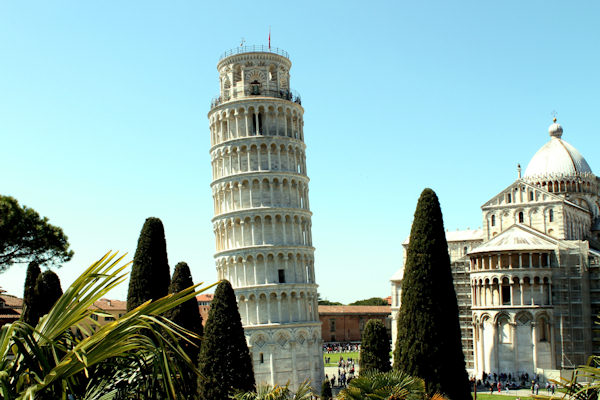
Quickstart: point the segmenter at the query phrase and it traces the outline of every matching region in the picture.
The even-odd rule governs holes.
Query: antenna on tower
[[[268,48],[271,49],[271,27],[269,26],[268,44]]]
[[[241,38],[240,47],[243,47],[245,42],[245,40],[243,37]]]

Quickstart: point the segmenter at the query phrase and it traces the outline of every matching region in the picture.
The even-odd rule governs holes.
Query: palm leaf
[[[21,321],[3,326],[0,332],[0,393],[7,399],[33,399],[39,393],[53,394],[57,399],[76,392],[90,399],[108,399],[116,393],[112,388],[125,381],[130,383],[143,381],[142,371],[147,371],[144,366],[153,365],[155,373],[153,379],[161,381],[168,399],[177,398],[177,381],[182,374],[181,367],[198,374],[196,367],[179,345],[179,341],[190,341],[191,337],[198,339],[196,335],[178,326],[161,316],[164,312],[194,297],[211,286],[198,290],[199,284],[152,302],[146,302],[118,319],[98,328],[94,333],[86,327],[92,314],[103,314],[90,308],[93,304],[126,278],[125,268],[131,263],[122,264],[123,257],[109,252],[88,268],[68,288],[47,315],[41,318],[36,327],[32,327]],[[90,380],[103,389],[102,392],[86,386],[92,369],[101,376]],[[104,364],[108,365],[116,360],[122,360],[120,369],[98,368]],[[73,333],[76,328],[85,334],[79,338]],[[178,364],[171,357],[184,362]]]

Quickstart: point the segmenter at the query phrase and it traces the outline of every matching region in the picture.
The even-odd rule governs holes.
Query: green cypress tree
[[[398,316],[398,333],[394,356],[394,368],[425,380],[427,393],[431,395],[437,392],[441,393],[453,400],[464,400],[472,398],[462,350],[456,295],[454,290],[450,263],[441,210],[437,196],[432,189],[425,189],[420,196],[414,216],[407,253],[402,285],[401,306]]]
[[[332,396],[332,391],[331,386],[329,380],[327,380],[327,379],[323,381],[321,389],[321,395],[320,399],[325,400],[331,400],[333,395]]]
[[[221,281],[216,289],[205,326],[203,338],[199,356],[199,368],[201,375],[198,381],[199,399],[204,400],[227,399],[230,394],[239,391],[247,392],[254,391],[255,382],[252,363],[243,330],[234,292],[231,285],[228,281]]]
[[[51,270],[47,270],[40,274],[37,279],[34,291],[35,300],[34,313],[38,320],[50,311],[50,310],[63,293],[58,275]],[[37,325],[37,320],[35,322]]]
[[[173,322],[201,336],[203,335],[202,318],[200,314],[198,304],[196,299],[191,299],[171,309],[167,316]],[[194,285],[188,264],[182,261],[176,265],[169,289],[169,293],[177,293],[184,289]],[[192,356],[191,353],[189,358],[196,359],[198,351]]]
[[[38,262],[32,261],[28,265],[24,287],[23,302],[24,309],[22,317],[23,321],[32,326],[36,325],[40,317],[36,315],[39,307],[36,303],[35,290],[36,281],[41,272]]]
[[[379,320],[371,319],[367,323],[363,332],[361,341],[360,358],[359,363],[361,373],[371,370],[386,372],[391,369],[390,360],[390,349],[389,337],[386,329],[383,323]]]
[[[170,275],[168,263],[164,230],[161,220],[157,218],[151,217],[146,220],[141,230],[130,276],[129,286],[127,298],[127,310],[130,311],[148,300],[155,300],[163,297],[167,295],[170,281]]]
[[[197,300],[193,298],[175,307],[168,312],[166,316],[173,322],[201,336],[203,335],[202,319],[199,310]],[[188,264],[184,262],[181,262],[176,265],[169,289],[169,293],[177,293],[184,289],[188,288],[194,284]],[[193,398],[197,390],[197,380],[195,374],[188,373],[185,380],[186,387],[181,389],[181,392],[186,394],[189,398]],[[180,341],[180,344],[192,361],[196,361],[198,357],[199,349],[201,343],[198,339],[194,344],[184,341]]]

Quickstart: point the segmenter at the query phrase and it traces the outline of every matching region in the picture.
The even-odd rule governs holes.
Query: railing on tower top
[[[243,53],[256,52],[265,52],[272,53],[280,55],[289,59],[289,54],[285,50],[277,48],[272,48],[268,46],[260,45],[254,45],[250,46],[240,46],[236,48],[231,49],[225,52],[220,56],[219,61],[229,56]]]
[[[257,90],[247,89],[233,90],[237,88],[231,88],[222,96],[218,96],[212,99],[211,104],[211,109],[218,106],[223,103],[235,99],[240,99],[258,97],[273,97],[291,101],[301,105],[301,97],[295,90],[284,90],[264,89],[260,88]]]

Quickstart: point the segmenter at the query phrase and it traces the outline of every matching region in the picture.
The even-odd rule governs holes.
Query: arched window
[[[509,278],[503,278],[501,286],[501,289],[502,305],[510,305],[511,301],[511,292],[510,283],[508,279]]]
[[[508,194],[507,195],[507,203],[511,203],[512,201],[512,197],[510,193]]]
[[[464,247],[463,248],[463,255],[466,255],[468,250],[468,247],[466,246]]]
[[[524,217],[523,212],[519,212],[518,215],[518,221],[519,223],[523,223],[524,221]]]
[[[534,200],[534,193],[535,192],[531,191],[529,193],[529,200],[532,201]]]
[[[496,222],[495,217],[495,215],[492,215],[491,218],[491,226],[495,226]]]
[[[554,220],[554,214],[552,209],[550,209],[549,212],[549,222],[553,222]]]

